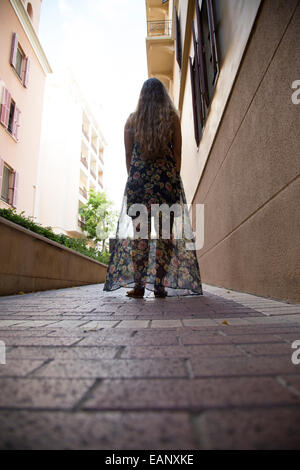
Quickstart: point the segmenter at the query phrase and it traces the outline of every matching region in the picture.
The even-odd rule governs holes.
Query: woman
[[[185,228],[189,222],[184,191],[180,177],[181,159],[181,129],[178,114],[162,82],[155,78],[150,78],[143,84],[136,111],[129,116],[125,125],[124,138],[128,176],[114,245],[108,267],[104,290],[109,291],[122,287],[135,287],[126,294],[130,297],[143,298],[146,287],[154,292],[155,297],[163,298],[173,294],[203,294],[198,264],[194,247],[190,228],[188,237],[182,229],[185,216]]]

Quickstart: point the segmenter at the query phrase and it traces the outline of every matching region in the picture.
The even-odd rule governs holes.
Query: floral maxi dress
[[[156,288],[165,288],[169,296],[180,295],[203,294],[199,268],[195,248],[195,243],[186,202],[185,193],[180,175],[177,170],[171,144],[163,157],[155,159],[143,159],[135,143],[129,173],[125,189],[115,237],[107,270],[106,280],[104,286],[104,291],[112,291],[122,287],[144,286],[149,290]],[[147,236],[139,237],[134,230],[134,218],[130,212],[134,204],[143,204],[147,211]],[[171,208],[167,235],[162,234],[162,216],[151,209],[159,206]]]

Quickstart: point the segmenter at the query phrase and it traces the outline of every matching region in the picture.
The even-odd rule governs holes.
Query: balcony
[[[173,74],[174,50],[174,41],[172,31],[172,20],[162,20],[158,19],[156,20],[147,21],[147,30],[146,47],[147,53],[148,75],[150,77],[156,77],[161,80],[169,91],[171,91],[171,85]]]
[[[86,168],[88,169],[88,163],[87,158],[82,155],[81,156],[81,161]]]
[[[83,124],[82,128],[82,132],[88,141],[89,141],[89,138],[88,131]]]
[[[85,219],[86,218],[82,217],[79,216],[78,220],[78,224],[81,228],[82,229],[84,228],[85,224]]]
[[[86,200],[88,196],[87,191],[85,188],[79,187],[79,192]]]
[[[158,20],[156,21],[147,21],[147,36],[153,38],[153,37],[157,37],[166,36],[171,37],[172,33],[172,21],[170,20],[165,21],[163,20]]]

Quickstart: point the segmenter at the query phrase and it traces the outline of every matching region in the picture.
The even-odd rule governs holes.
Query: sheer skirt
[[[124,193],[114,242],[108,266],[104,290],[112,291],[121,287],[145,287],[150,290],[165,288],[169,296],[178,295],[203,294],[199,268],[195,248],[195,243],[181,178],[176,169],[171,147],[165,156],[156,160],[143,160],[135,144],[129,175]]]

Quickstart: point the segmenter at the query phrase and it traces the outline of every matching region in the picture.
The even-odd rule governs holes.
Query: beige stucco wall
[[[194,135],[191,82],[188,60],[189,56],[194,57],[193,43],[190,24],[192,19],[196,22],[196,15],[195,8],[190,8],[193,2],[189,3],[185,0],[181,0],[178,4],[183,46],[183,64],[181,73],[176,61],[174,61],[174,102],[181,112],[181,119],[182,133],[184,137],[182,147],[182,166],[181,175],[185,189],[188,203],[192,201],[207,160],[231,91],[253,26],[261,0],[233,0],[219,1],[221,12],[221,20],[218,26],[218,48],[220,67],[220,72],[214,92],[199,148],[197,148]],[[184,94],[182,104],[180,100],[180,92]],[[184,87],[184,91],[179,89]]]
[[[15,141],[2,125],[0,125],[0,155],[13,169],[19,171],[19,183],[17,211],[25,211],[26,215],[32,216],[34,211],[35,197],[40,139],[44,84],[46,75],[11,5],[9,0],[2,0],[0,4],[0,16],[1,20],[0,37],[1,50],[0,59],[0,96],[2,100],[2,87],[5,86],[10,92],[14,100],[21,111],[19,133],[19,143]],[[10,57],[12,37],[13,32],[18,33],[19,41],[25,53],[31,59],[29,82],[28,89],[23,86],[10,64]],[[0,207],[8,207],[5,203],[0,200]]]
[[[300,301],[300,272],[299,268],[300,234],[299,206],[300,194],[299,176],[300,172],[300,141],[299,137],[300,105],[293,104],[291,97],[293,92],[291,85],[294,80],[300,79],[300,6],[298,1],[265,0],[260,11],[210,154],[193,202],[205,204],[205,244],[198,257],[203,280],[207,283],[270,297],[292,301]]]
[[[93,260],[36,234],[0,217],[0,257],[1,261],[0,268],[0,295],[6,295],[15,294],[21,292],[30,292],[99,283],[103,283],[105,279],[107,266],[103,264]]]

